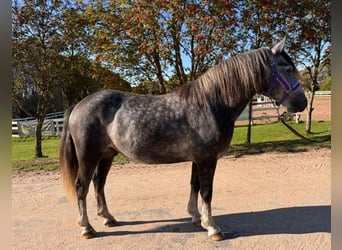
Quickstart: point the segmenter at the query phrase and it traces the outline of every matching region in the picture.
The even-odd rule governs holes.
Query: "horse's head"
[[[275,100],[277,105],[283,105],[287,107],[287,111],[293,113],[302,111],[306,108],[307,104],[307,100],[303,90],[302,85],[298,81],[299,77],[299,73],[296,68],[290,57],[284,52],[285,38],[283,40],[271,48],[272,53],[271,64],[271,78],[269,82],[268,88],[265,94]]]

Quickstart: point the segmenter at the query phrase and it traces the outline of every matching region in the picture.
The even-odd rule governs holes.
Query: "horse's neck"
[[[238,97],[240,98],[232,97],[231,95],[227,94],[222,94],[215,97],[218,97],[214,100],[210,101],[212,108],[217,108],[214,106],[225,106],[227,110],[228,109],[234,112],[238,117],[240,113],[241,113],[252,98],[256,95],[258,91],[253,91],[250,89],[248,90],[241,84],[240,90],[242,94]],[[233,100],[229,100],[229,98],[235,99]],[[209,97],[213,95],[208,95]]]

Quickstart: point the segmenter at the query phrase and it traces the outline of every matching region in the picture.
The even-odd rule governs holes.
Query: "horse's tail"
[[[64,116],[63,130],[62,132],[60,144],[60,166],[61,174],[65,190],[69,199],[75,202],[76,198],[76,189],[75,182],[78,170],[78,162],[75,149],[75,146],[69,130],[69,118],[74,106],[72,106],[66,110]]]

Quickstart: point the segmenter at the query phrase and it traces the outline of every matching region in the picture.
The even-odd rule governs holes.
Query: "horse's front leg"
[[[198,167],[196,163],[192,163],[191,183],[190,181],[191,189],[190,196],[188,204],[188,212],[192,217],[192,223],[196,226],[200,227],[201,225],[201,216],[198,209],[198,195],[200,188],[199,176],[198,171]]]
[[[213,182],[214,176],[217,160],[216,158],[211,158],[202,162],[198,167],[199,172],[200,188],[200,193],[202,198],[201,221],[201,226],[208,231],[208,235],[210,239],[216,241],[223,240],[224,236],[221,232],[221,230],[216,224],[212,216],[211,211],[211,206],[213,187]]]

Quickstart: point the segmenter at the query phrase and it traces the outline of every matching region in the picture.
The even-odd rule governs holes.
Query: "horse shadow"
[[[326,233],[331,233],[331,205],[324,206],[313,206],[291,207],[268,210],[262,211],[220,215],[214,217],[217,224],[221,227],[226,239],[251,236],[279,234],[301,234],[321,232]],[[133,231],[123,231],[99,232],[98,237],[121,235],[158,233],[191,233],[205,231],[191,224],[191,220],[188,216],[187,218],[164,220],[152,220],[144,221],[120,222],[118,226],[135,225],[158,223],[159,225],[152,229]],[[165,225],[160,226],[160,223],[165,223]]]

